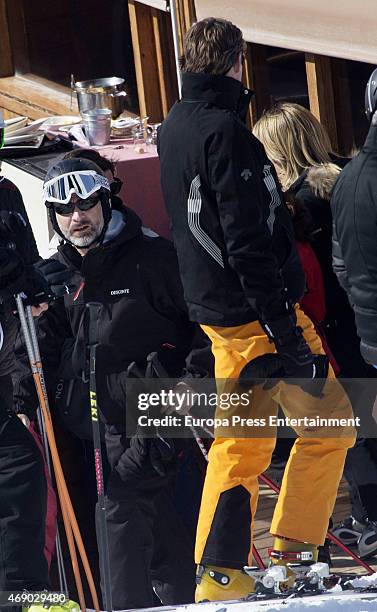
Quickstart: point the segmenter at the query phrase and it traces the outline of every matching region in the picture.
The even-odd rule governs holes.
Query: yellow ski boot
[[[254,579],[249,576],[241,569],[233,569],[211,566],[206,566],[198,565],[196,581],[197,584],[195,596],[195,602],[198,603],[206,601],[216,601],[236,599],[243,597],[254,591]]]
[[[64,604],[53,604],[47,607],[41,604],[35,604],[27,608],[22,608],[22,612],[81,612],[79,604],[71,600],[67,600]]]
[[[276,536],[274,540],[274,545],[273,549],[269,549],[270,567],[277,566],[285,566],[286,570],[286,579],[280,583],[281,590],[287,590],[293,586],[296,579],[296,573],[294,567],[310,566],[317,562],[318,554],[318,546],[313,544],[304,543]]]

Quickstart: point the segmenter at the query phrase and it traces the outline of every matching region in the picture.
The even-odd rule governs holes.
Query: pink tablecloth
[[[134,144],[125,144],[119,141],[109,145],[95,148],[105,157],[116,163],[117,176],[124,182],[120,195],[125,204],[134,210],[141,218],[144,226],[152,229],[164,237],[170,237],[169,222],[164,203],[160,185],[160,166],[155,146],[148,145],[148,152],[141,154],[134,152]]]

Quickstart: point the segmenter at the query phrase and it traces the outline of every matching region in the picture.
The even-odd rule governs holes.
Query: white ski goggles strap
[[[63,204],[67,204],[74,193],[81,199],[86,199],[101,188],[106,188],[110,193],[110,187],[108,179],[92,170],[85,170],[63,174],[46,182],[43,188],[43,196],[44,202],[55,202]]]

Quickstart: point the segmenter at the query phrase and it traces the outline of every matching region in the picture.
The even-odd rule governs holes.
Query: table
[[[149,144],[147,153],[136,153],[133,144],[127,144],[123,141],[115,141],[110,145],[94,147],[99,153],[116,164],[117,177],[124,181],[120,195],[125,204],[135,211],[141,218],[144,227],[148,227],[166,238],[170,238],[169,219],[165,207],[160,184],[160,166],[156,146]]]

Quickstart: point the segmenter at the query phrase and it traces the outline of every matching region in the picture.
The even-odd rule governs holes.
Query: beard
[[[64,237],[73,245],[78,248],[85,248],[94,244],[95,242],[100,236],[103,229],[103,222],[97,225],[89,222],[84,223],[86,224],[82,224],[83,229],[80,232],[80,226],[76,226],[75,228],[66,230],[62,230]]]

